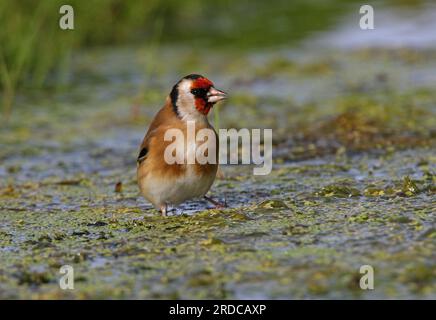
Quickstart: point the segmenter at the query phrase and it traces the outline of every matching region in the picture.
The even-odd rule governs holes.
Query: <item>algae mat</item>
[[[435,50],[360,50],[318,53],[293,51],[265,52],[256,54],[212,53],[205,57],[187,54],[183,49],[161,48],[161,60],[168,63],[148,65],[144,47],[85,52],[75,60],[74,87],[61,92],[42,94],[31,91],[20,96],[12,118],[0,131],[0,298],[153,298],[252,298],[436,298],[435,127],[436,94],[434,88]],[[218,107],[220,128],[272,128],[274,168],[268,177],[253,176],[251,166],[224,166],[211,192],[216,198],[227,201],[229,208],[215,211],[202,201],[188,202],[163,219],[138,193],[135,178],[137,148],[148,123],[172,85],[180,76],[194,71],[205,74],[232,96],[228,103]],[[59,268],[63,265],[74,266],[75,290],[59,289]],[[374,269],[374,290],[360,290],[361,265],[371,265]]]

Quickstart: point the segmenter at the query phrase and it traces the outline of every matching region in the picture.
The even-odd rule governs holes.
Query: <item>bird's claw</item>
[[[212,203],[215,207],[215,209],[223,209],[228,207],[227,205],[226,198],[224,204],[217,201],[209,197],[205,196],[204,195],[204,199]]]

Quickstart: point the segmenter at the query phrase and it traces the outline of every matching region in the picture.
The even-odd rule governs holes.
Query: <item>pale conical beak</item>
[[[217,88],[211,87],[208,92],[207,96],[209,104],[210,103],[215,103],[222,100],[227,98],[227,94],[225,92],[215,89]]]

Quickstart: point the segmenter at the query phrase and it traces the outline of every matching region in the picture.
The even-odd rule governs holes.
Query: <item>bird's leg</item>
[[[161,213],[162,216],[165,217],[167,216],[167,205],[166,203],[160,207]]]
[[[226,208],[227,206],[226,200],[224,204],[221,203],[209,197],[205,196],[204,195],[204,199],[210,202],[216,206],[214,207],[219,209],[223,208]]]

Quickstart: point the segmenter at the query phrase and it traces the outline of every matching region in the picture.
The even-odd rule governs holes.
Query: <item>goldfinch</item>
[[[152,121],[142,142],[137,160],[137,181],[142,194],[156,209],[161,211],[162,216],[167,216],[167,205],[177,205],[187,200],[199,197],[203,197],[217,206],[221,206],[221,204],[206,196],[215,179],[218,166],[218,137],[214,129],[208,121],[207,116],[214,104],[226,98],[226,93],[216,89],[211,81],[201,75],[191,74],[183,78],[175,84],[166,100],[165,104],[156,115]],[[196,134],[202,129],[212,129],[215,139],[206,139],[201,143],[202,147],[207,147],[207,151],[216,156],[215,160],[202,164],[196,161],[194,163],[187,161],[173,163],[169,164],[166,160],[166,150],[174,141],[166,141],[165,134],[171,129],[179,129],[186,137],[188,133],[188,127],[191,123],[195,125]],[[199,146],[197,139],[185,139],[182,143],[187,144],[182,146],[184,160],[188,159]]]

